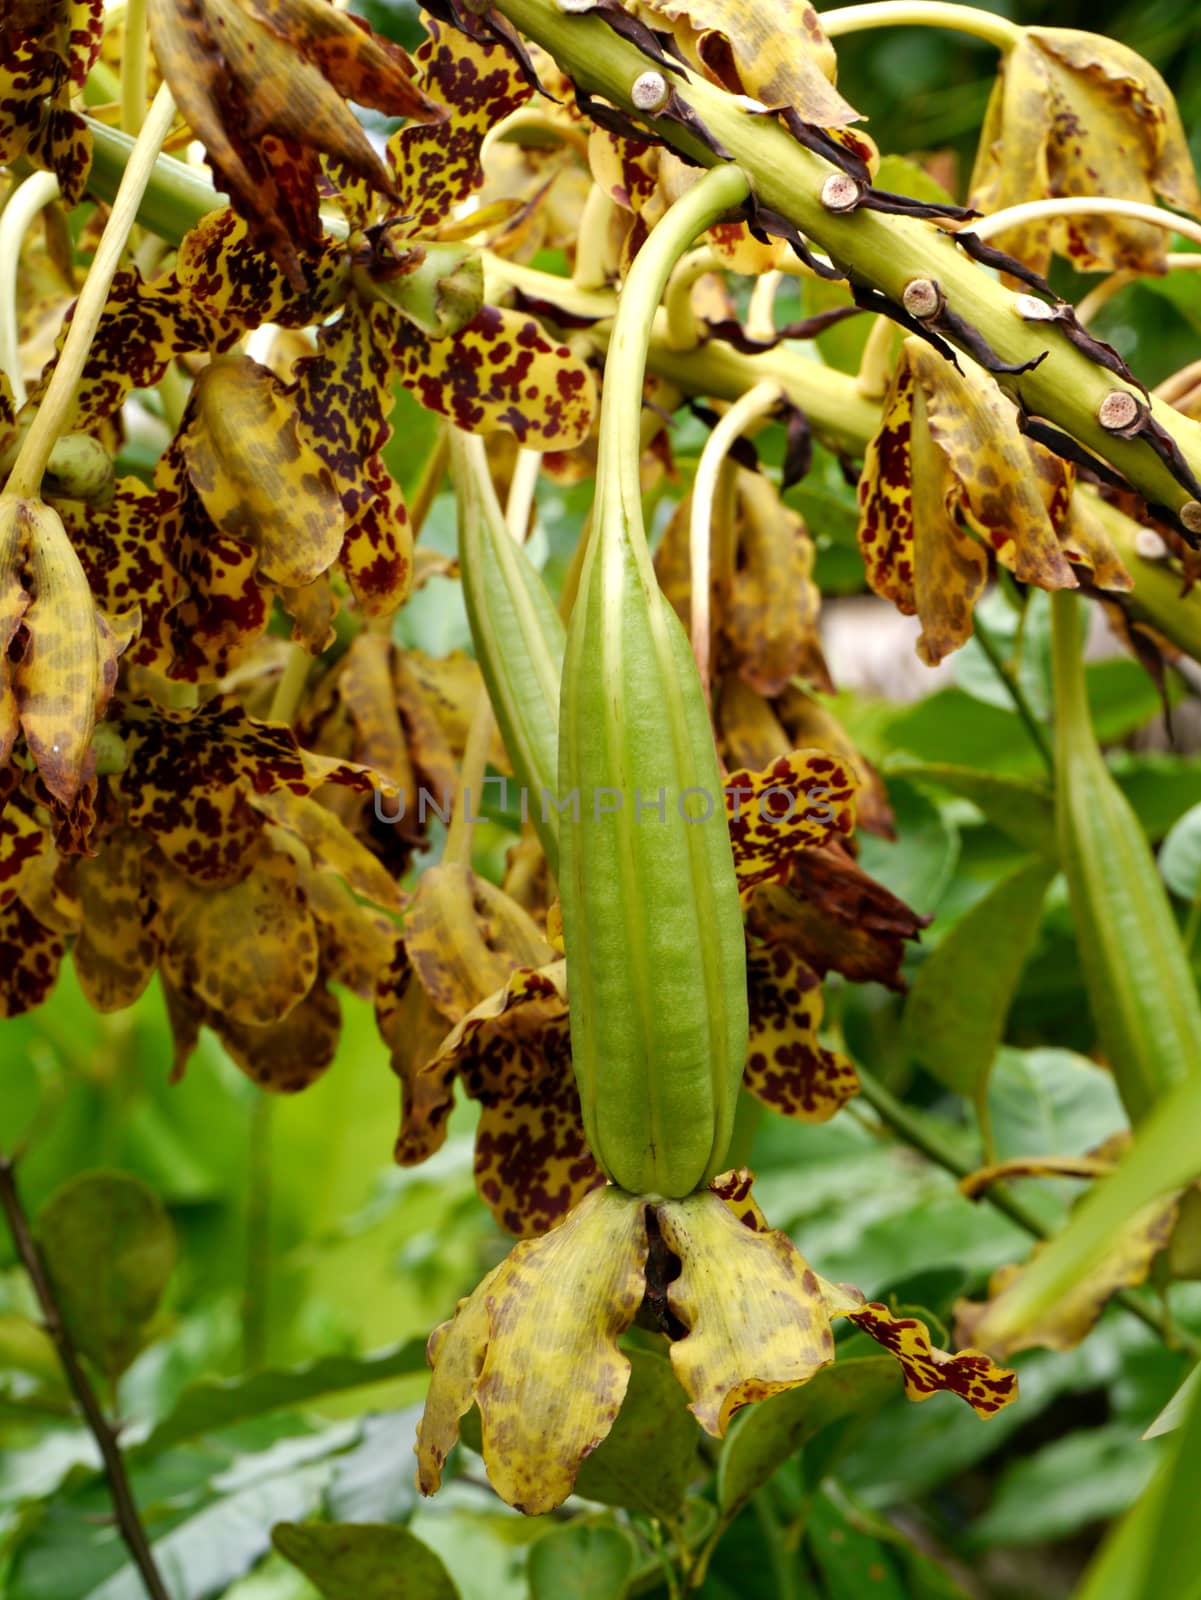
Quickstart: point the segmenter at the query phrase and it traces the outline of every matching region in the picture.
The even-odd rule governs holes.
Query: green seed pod
[[[535,827],[552,871],[559,871],[558,811],[541,799],[554,794],[557,786],[559,701],[565,631],[556,607],[521,545],[510,535],[489,474],[482,439],[450,429],[450,451],[458,508],[460,568],[463,592],[476,653],[498,725],[518,781],[528,799],[528,816]]]
[[[1100,1040],[1131,1121],[1142,1120],[1169,1088],[1201,1069],[1201,1005],[1165,889],[1140,824],[1105,764],[1092,730],[1080,651],[1078,600],[1062,591],[1053,595],[1056,720],[1056,821],[1062,869],[1067,879],[1074,925],[1089,1001]]]
[[[748,1045],[744,932],[719,770],[704,693],[683,628],[658,588],[642,528],[638,460],[638,417],[649,323],[672,263],[700,230],[745,195],[745,178],[728,167],[710,172],[666,214],[638,255],[623,290],[606,372],[593,534],[568,632],[560,712],[559,793],[562,898],[573,1055],[587,1137],[597,1160],[615,1183],[633,1193],[682,1198],[722,1170]]]

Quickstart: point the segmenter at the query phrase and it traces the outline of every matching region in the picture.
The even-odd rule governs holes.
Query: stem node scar
[[[1015,295],[1011,306],[1015,314],[1024,320],[1039,321],[1049,321],[1054,319],[1054,309],[1044,301],[1033,295],[1022,293]]]
[[[1201,533],[1201,501],[1195,500],[1188,500],[1180,509],[1178,514],[1181,523],[1188,532],[1195,533]]]
[[[653,70],[648,70],[637,77],[631,87],[630,95],[632,103],[637,110],[645,114],[654,114],[663,109],[669,99],[670,91],[667,82],[662,74]]]
[[[1141,424],[1144,408],[1130,391],[1123,389],[1114,389],[1106,395],[1098,408],[1097,417],[1101,426],[1111,433],[1124,433]]]
[[[914,278],[905,285],[902,295],[902,303],[906,311],[919,320],[927,320],[937,315],[943,304],[943,297],[937,282],[926,278]]]
[[[860,202],[862,195],[861,185],[850,175],[843,173],[833,173],[825,180],[820,191],[820,202],[824,208],[835,213],[848,212],[856,208]]]

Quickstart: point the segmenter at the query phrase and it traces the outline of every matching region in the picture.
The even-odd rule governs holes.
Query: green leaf
[[[139,1455],[148,1455],[230,1425],[282,1409],[314,1402],[324,1397],[384,1381],[425,1372],[424,1341],[416,1338],[362,1357],[331,1355],[301,1366],[285,1369],[270,1369],[234,1379],[205,1379],[186,1388],[172,1410],[136,1448]]]
[[[1084,1154],[1127,1126],[1127,1119],[1111,1074],[1088,1058],[1067,1050],[1044,1047],[1024,1051],[1005,1047],[999,1051],[992,1070],[989,1095],[998,1156],[1003,1159],[1044,1154]]]
[[[1201,1526],[1195,1513],[1201,1492],[1201,1391],[1195,1385],[1166,1470],[1167,1475],[1160,1496],[1152,1496],[1147,1543],[1148,1555],[1140,1594],[1148,1596],[1172,1596],[1174,1600],[1196,1600],[1201,1593]]]
[[[869,1417],[900,1390],[899,1368],[891,1357],[881,1356],[843,1360],[818,1372],[809,1383],[744,1410],[731,1427],[718,1467],[717,1486],[719,1508],[727,1518],[753,1497],[785,1461],[821,1431],[848,1418]]]
[[[1092,1188],[1073,1213],[1066,1227],[1039,1253],[1010,1288],[1000,1296],[977,1330],[982,1347],[1005,1340],[1038,1320],[1103,1261],[1115,1233],[1133,1212],[1160,1196],[1189,1184],[1201,1173],[1201,1156],[1195,1131],[1201,1118],[1201,1080],[1194,1077],[1169,1090],[1137,1129],[1132,1146],[1115,1173]]]
[[[271,1539],[275,1549],[304,1573],[326,1600],[458,1600],[459,1592],[438,1556],[405,1528],[384,1524],[299,1524],[283,1522],[272,1528]]]
[[[1127,1423],[1112,1423],[1074,1432],[1011,1464],[1003,1473],[988,1511],[976,1522],[971,1537],[978,1546],[1022,1546],[1060,1538],[1121,1511],[1145,1488],[1157,1462],[1153,1448],[1138,1447],[1136,1435]],[[1148,1592],[1170,1594],[1168,1589]]]
[[[1158,855],[1158,865],[1165,882],[1173,893],[1190,903],[1201,897],[1201,803],[1187,810],[1174,824],[1164,840]]]
[[[636,1551],[630,1537],[622,1530],[610,1524],[579,1520],[553,1529],[534,1544],[529,1553],[528,1570],[531,1600],[624,1600],[633,1569]]]
[[[889,785],[889,796],[896,818],[897,842],[887,841],[866,833],[860,837],[860,865],[893,893],[920,912],[932,912],[953,873],[959,854],[959,834],[945,818],[936,805],[917,788],[902,780]]]
[[[642,1512],[672,1522],[678,1515],[696,1466],[698,1430],[668,1359],[650,1351],[629,1350],[632,1367],[626,1397],[616,1423],[603,1443],[585,1460],[577,1477],[576,1492],[585,1498]]]
[[[1034,859],[1021,867],[970,909],[920,967],[905,1009],[904,1034],[911,1053],[946,1086],[971,1099],[982,1089],[1001,1041],[1010,1005],[1039,926],[1044,896],[1056,868],[1044,859]]]
[[[1197,1365],[1187,1376],[1142,1436],[1145,1439],[1153,1439],[1180,1428],[1201,1384],[1201,1365]]]
[[[58,1189],[39,1214],[35,1231],[67,1327],[78,1349],[111,1378],[121,1375],[144,1343],[145,1328],[156,1310],[174,1265],[176,1250],[172,1226],[158,1197],[144,1183],[121,1173],[90,1172]]]
[[[282,1417],[214,1435],[201,1446],[186,1446],[131,1469],[131,1485],[157,1564],[170,1585],[173,1600],[209,1600],[250,1569],[270,1549],[269,1530],[274,1522],[311,1517],[321,1504],[337,1457],[356,1438],[357,1424],[342,1422],[315,1431],[300,1419]],[[55,1495],[25,1524],[15,1542],[4,1600],[145,1600],[145,1590],[114,1527],[109,1489],[99,1471],[69,1476]]]
[[[990,822],[1024,848],[1054,858],[1055,844],[1053,797],[1047,785],[1036,781],[1002,776],[992,772],[942,763],[916,763],[903,760],[887,764],[886,776],[908,778],[918,783],[935,785],[974,804]]]

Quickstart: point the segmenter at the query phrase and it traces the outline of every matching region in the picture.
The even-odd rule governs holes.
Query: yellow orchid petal
[[[723,786],[739,891],[744,895],[762,883],[787,879],[796,851],[824,845],[835,835],[848,835],[854,826],[854,798],[858,782],[848,766],[821,750],[804,750],[783,755],[761,772],[742,770],[730,774]]]
[[[1035,1346],[1063,1351],[1076,1347],[1092,1329],[1112,1296],[1121,1288],[1136,1287],[1146,1280],[1154,1257],[1168,1245],[1178,1216],[1180,1196],[1173,1193],[1134,1212],[1113,1240],[1105,1259],[1056,1304],[1047,1316],[1000,1341],[990,1338],[987,1325],[997,1302],[1027,1269],[1015,1264],[1000,1268],[990,1279],[988,1298],[984,1302],[958,1301],[955,1307],[956,1338],[971,1339],[978,1337],[1002,1359],[1017,1351]]]
[[[961,1396],[983,1419],[991,1416],[1018,1397],[1017,1373],[999,1367],[982,1351],[970,1347],[953,1354],[933,1347],[927,1326],[916,1318],[896,1316],[879,1302],[867,1302],[862,1294],[851,1286],[818,1279],[831,1318],[843,1316],[895,1355],[902,1368],[906,1397],[920,1402],[945,1389]]]
[[[690,1409],[709,1434],[722,1437],[734,1412],[745,1405],[804,1383],[834,1358],[833,1335],[817,1278],[790,1240],[778,1230],[753,1231],[716,1194],[705,1191],[655,1207],[662,1238],[681,1263],[680,1276],[666,1288],[668,1307],[688,1331],[670,1345],[672,1365],[691,1402]]]
[[[431,1340],[429,1355],[434,1369],[425,1411],[416,1437],[421,1492],[433,1493],[462,1416],[474,1399],[480,1408],[483,1460],[494,1489],[508,1503],[530,1515],[549,1512],[570,1494],[581,1462],[607,1436],[623,1402],[631,1366],[616,1343],[633,1321],[644,1296],[647,1241],[644,1202],[610,1186],[591,1192],[560,1225],[538,1238],[522,1241],[460,1307],[454,1321]]]
[[[769,1225],[763,1213],[751,1193],[755,1175],[747,1168],[743,1167],[720,1174],[711,1181],[708,1189],[722,1200],[744,1226],[756,1232],[770,1232]]]

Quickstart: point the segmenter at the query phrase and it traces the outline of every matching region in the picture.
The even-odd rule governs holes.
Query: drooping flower
[[[418,1485],[426,1495],[437,1489],[463,1414],[479,1405],[484,1464],[497,1494],[529,1515],[549,1512],[570,1494],[581,1462],[607,1435],[621,1408],[631,1367],[618,1342],[643,1309],[665,1334],[672,1366],[702,1429],[719,1439],[741,1407],[805,1383],[835,1358],[832,1320],[845,1317],[898,1356],[909,1398],[919,1401],[945,1389],[960,1395],[982,1416],[989,1417],[1016,1398],[1017,1378],[971,1348],[954,1355],[934,1349],[925,1325],[819,1278],[785,1234],[769,1228],[751,1197],[749,1172],[724,1173],[710,1187],[679,1200],[647,1200],[607,1184],[592,1191],[547,1234],[520,1242],[429,1339],[431,1383],[417,1439]]]
[[[1134,51],[1115,40],[1072,29],[1030,27],[1003,60],[987,109],[971,183],[970,204],[986,214],[1028,201],[1072,195],[1106,195],[1153,205],[1156,195],[1182,210],[1201,215],[1201,196],[1177,106],[1161,75]],[[1079,271],[1164,272],[1168,235],[1162,230],[1124,217],[1109,215],[1047,217],[1017,225],[996,236],[998,245],[1036,271],[1045,273],[1053,254],[1065,255]]]
[[[1119,589],[1132,582],[1101,529],[1079,529],[1072,498],[1073,470],[1018,430],[1016,410],[992,378],[963,355],[958,369],[917,338],[905,339],[885,402],[881,428],[867,448],[859,489],[859,543],[871,587],[908,615],[917,614],[923,625],[916,650],[932,666],[971,636],[973,608],[988,579],[990,556],[1023,581],[1050,590],[1076,587],[1073,562],[1092,569],[1097,580]]]

